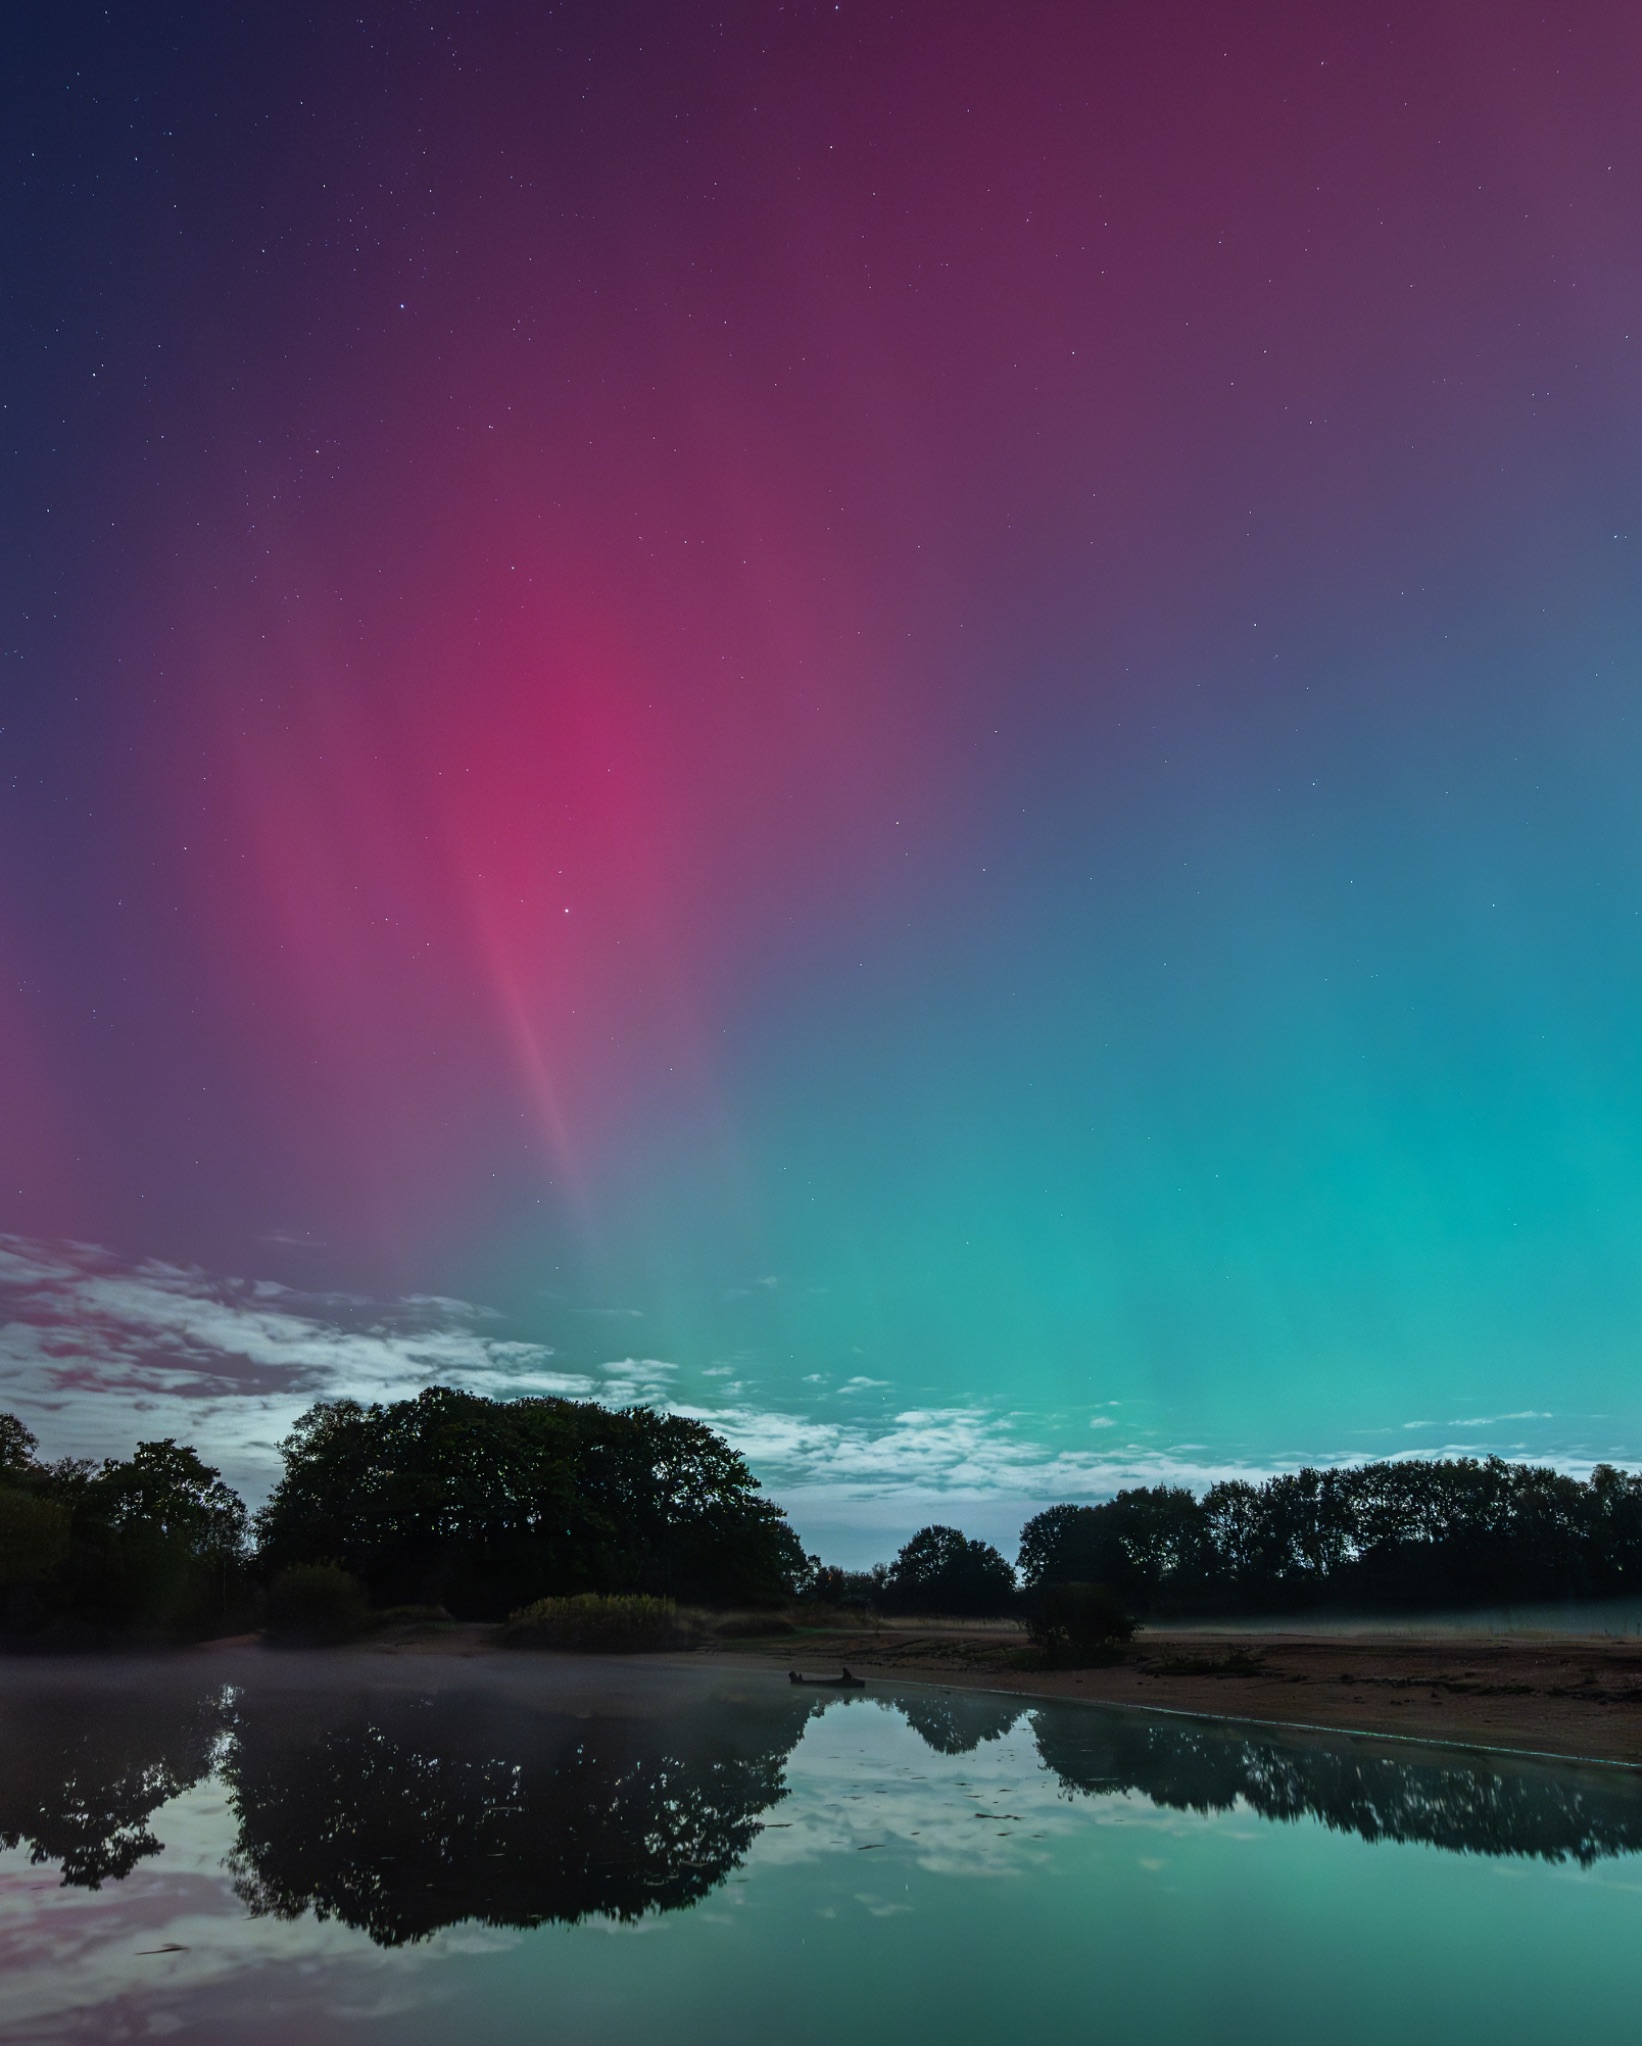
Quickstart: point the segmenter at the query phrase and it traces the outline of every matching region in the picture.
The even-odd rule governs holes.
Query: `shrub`
[[[797,1630],[792,1620],[777,1614],[742,1613],[720,1616],[711,1622],[711,1632],[717,1638],[723,1640],[753,1639],[795,1634]]]
[[[630,1652],[661,1649],[676,1645],[687,1636],[673,1600],[643,1595],[585,1595],[542,1599],[512,1614],[507,1638],[511,1645],[589,1651]]]
[[[453,1618],[448,1609],[441,1605],[423,1604],[406,1604],[374,1609],[369,1616],[372,1630],[395,1627],[437,1627],[453,1625]]]
[[[1052,1661],[1073,1665],[1106,1659],[1132,1638],[1135,1623],[1104,1583],[1073,1582],[1046,1586],[1034,1597],[1027,1622],[1033,1639]]]
[[[883,1602],[889,1573],[887,1565],[879,1564],[869,1571],[849,1571],[836,1566],[816,1566],[801,1596],[805,1604],[863,1613],[875,1613]]]
[[[270,1588],[268,1606],[269,1633],[272,1638],[291,1645],[336,1645],[357,1636],[367,1622],[368,1604],[365,1589],[356,1578],[333,1564],[298,1565],[277,1575]]]

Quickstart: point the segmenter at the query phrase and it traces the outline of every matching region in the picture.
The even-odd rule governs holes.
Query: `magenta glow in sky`
[[[378,7],[330,20],[265,9],[26,10],[7,27],[0,842],[0,1221],[28,1245],[19,1327],[53,1326],[78,1379],[14,1335],[26,1396],[62,1423],[119,1374],[77,1327],[87,1241],[118,1271],[156,1258],[220,1307],[257,1280],[298,1290],[301,1329],[413,1296],[486,1303],[531,1357],[588,1382],[635,1357],[697,1410],[736,1414],[776,1476],[839,1500],[912,1479],[981,1494],[1099,1484],[1103,1457],[1157,1470],[1466,1443],[1642,1456],[1637,776],[1638,26],[1626,9],[1403,8],[1338,18],[1299,7]],[[143,1370],[178,1342],[138,1315]]]

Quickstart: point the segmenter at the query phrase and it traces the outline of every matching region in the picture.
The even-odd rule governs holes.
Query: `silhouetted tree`
[[[870,1610],[882,1606],[889,1567],[881,1563],[866,1571],[850,1571],[837,1566],[820,1566],[818,1559],[810,1558],[811,1570],[803,1595],[816,1604]]]
[[[19,1418],[9,1413],[0,1413],[0,1479],[23,1475],[36,1468],[35,1453],[38,1446],[37,1439]]]
[[[966,1537],[958,1529],[934,1524],[918,1531],[900,1551],[884,1580],[883,1601],[886,1611],[962,1616],[987,1616],[1009,1612],[1015,1599],[1014,1572],[993,1545]]]
[[[74,1611],[116,1625],[147,1624],[193,1632],[220,1622],[231,1603],[245,1553],[246,1509],[235,1493],[188,1447],[169,1439],[139,1444],[130,1460],[107,1459],[97,1470],[65,1469],[57,1484],[73,1516],[69,1567]]]
[[[1105,1584],[1072,1581],[1044,1584],[1027,1594],[1028,1625],[1032,1637],[1052,1661],[1075,1666],[1106,1657],[1133,1637],[1134,1621]]]
[[[1085,1578],[1107,1582],[1124,1603],[1141,1612],[1279,1612],[1326,1604],[1349,1608],[1424,1608],[1591,1597],[1642,1588],[1642,1479],[1601,1465],[1587,1482],[1532,1465],[1463,1458],[1284,1473],[1257,1485],[1235,1480],[1212,1486],[1200,1502],[1181,1487],[1124,1492],[1103,1506],[1055,1506],[1026,1523],[1019,1563],[1028,1588]]]
[[[66,1618],[104,1630],[137,1628],[187,1634],[213,1630],[244,1611],[247,1597],[245,1508],[237,1496],[193,1450],[170,1439],[141,1443],[130,1460],[36,1462],[33,1437],[8,1415],[0,1440],[0,1609],[8,1626],[28,1629]]]
[[[770,1603],[795,1593],[811,1567],[781,1510],[764,1498],[743,1459],[707,1426],[681,1416],[540,1397],[502,1402],[446,1388],[430,1388],[411,1400],[367,1407],[344,1399],[311,1408],[282,1447],[286,1472],[257,1521],[263,1563],[271,1569],[330,1562],[363,1580],[376,1603],[435,1602],[464,1617],[501,1617],[542,1597],[592,1592],[642,1592],[705,1603]]]
[[[1123,1491],[1103,1506],[1055,1506],[1028,1522],[1022,1532],[1019,1565],[1027,1590],[1073,1582],[1105,1584],[1126,1609],[1144,1611],[1199,1596],[1212,1577],[1213,1561],[1203,1507],[1185,1487],[1160,1487]]]

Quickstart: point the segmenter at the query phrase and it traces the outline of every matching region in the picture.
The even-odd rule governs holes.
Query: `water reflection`
[[[954,1756],[971,1753],[984,1742],[995,1740],[1012,1731],[1022,1714],[1020,1701],[993,1694],[930,1691],[900,1695],[894,1705],[927,1746],[939,1754]]]
[[[1229,1810],[1241,1802],[1266,1819],[1290,1822],[1310,1817],[1370,1841],[1418,1842],[1457,1852],[1590,1862],[1642,1849],[1642,1785],[1631,1770],[1544,1766],[1525,1758],[1469,1756],[1436,1749],[1401,1752],[1372,1742],[1269,1736],[1205,1722],[1151,1720],[1141,1716],[1043,1710],[1033,1714],[1039,1754],[1069,1790],[1093,1795],[1136,1791],[1158,1806],[1204,1813]]]
[[[26,1846],[34,1863],[58,1862],[64,1884],[92,1889],[127,1876],[139,1862],[164,1850],[148,1822],[161,1806],[199,1781],[210,1771],[222,1724],[221,1685],[179,1689],[168,1685],[155,1691],[139,1686],[113,1693],[101,1687],[67,1692],[24,1693],[6,1699],[0,1723],[0,1847]]]
[[[224,1768],[239,1829],[231,1860],[237,1895],[257,1915],[334,1917],[388,1947],[420,1939],[461,1920],[517,1928],[601,1914],[627,1921],[696,1903],[724,1881],[752,1844],[760,1816],[784,1796],[783,1767],[813,1707],[809,1701],[778,1698],[726,1711],[722,1700],[704,1699],[660,1719],[521,1710],[516,1701],[471,1694],[350,1701],[319,1697],[241,1702]]]
[[[254,1915],[292,1921],[311,1911],[395,1948],[467,1920],[514,1929],[599,1915],[627,1921],[696,1904],[731,1876],[786,1790],[787,1764],[810,1718],[822,1712],[896,1712],[938,1755],[960,1758],[1027,1725],[1042,1765],[1072,1796],[1138,1795],[1161,1807],[1207,1813],[1243,1806],[1271,1820],[1313,1819],[1371,1841],[1421,1842],[1463,1852],[1589,1861],[1642,1849],[1642,1788],[1632,1773],[1262,1733],[1254,1730],[915,1687],[868,1699],[822,1699],[757,1676],[734,1690],[705,1672],[593,1679],[532,1673],[433,1685],[204,1684],[177,1676],[61,1686],[9,1683],[0,1695],[0,1841],[60,1866],[64,1885],[93,1888],[126,1876],[163,1849],[152,1822],[161,1805],[215,1772],[227,1798],[227,1868],[238,1900]]]

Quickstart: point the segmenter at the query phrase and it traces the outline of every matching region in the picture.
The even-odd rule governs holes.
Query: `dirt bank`
[[[1642,1644],[1578,1637],[1404,1637],[1143,1631],[1119,1664],[1077,1672],[1034,1669],[1018,1632],[885,1628],[810,1630],[768,1641],[705,1646],[695,1655],[835,1673],[842,1664],[866,1678],[907,1678],[1152,1709],[1412,1737],[1642,1765]]]
[[[1042,1669],[1019,1628],[927,1622],[849,1626],[803,1626],[764,1638],[704,1639],[691,1648],[635,1662],[710,1664],[836,1674],[842,1665],[870,1680],[903,1679],[1276,1724],[1396,1736],[1642,1766],[1642,1643],[1597,1635],[1388,1631],[1271,1632],[1144,1629],[1117,1663],[1076,1671]],[[504,1647],[497,1626],[446,1623],[392,1629],[342,1650],[310,1651],[308,1657],[502,1657],[524,1670],[539,1659],[574,1664],[585,1658]],[[191,1654],[248,1650],[254,1637],[202,1645]],[[281,1650],[254,1650],[283,1662]]]

